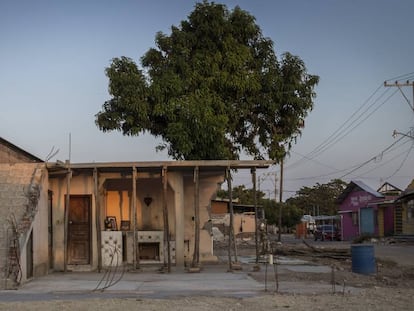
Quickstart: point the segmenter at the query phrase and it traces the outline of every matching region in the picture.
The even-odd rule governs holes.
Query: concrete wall
[[[168,172],[167,203],[170,239],[175,243],[177,265],[183,265],[187,262],[191,262],[194,249],[194,180],[192,174],[174,171],[176,172]],[[101,173],[99,177],[99,199],[101,211],[101,218],[102,230],[104,230],[104,220],[106,216],[115,216],[117,220],[118,231],[122,220],[131,220],[131,230],[133,230],[133,218],[131,182],[130,177],[123,177],[117,173]],[[137,230],[144,231],[164,231],[163,208],[163,186],[160,174],[152,176],[139,173],[136,186],[137,200]],[[200,261],[207,261],[214,260],[213,253],[213,243],[210,216],[210,200],[215,197],[219,183],[223,182],[223,173],[212,173],[204,174],[200,172],[199,190],[200,220]],[[58,178],[50,178],[50,189],[53,193],[53,204],[54,260],[54,269],[59,271],[64,269],[64,211],[67,182],[65,174]],[[71,180],[70,187],[71,195],[92,195],[92,219],[91,223],[92,229],[92,259],[90,269],[97,269],[97,233],[95,223],[96,207],[94,195],[94,182],[92,174],[74,174]],[[119,189],[113,190],[105,188],[105,180],[120,180],[123,178],[125,190]],[[153,198],[151,203],[148,207],[143,200],[147,196]]]
[[[255,215],[251,213],[244,213],[242,214],[235,214],[234,217],[234,231],[236,235],[242,233],[255,233]]]
[[[49,210],[48,209],[48,176],[46,168],[43,168],[42,171],[43,174],[41,182],[41,190],[39,199],[38,204],[38,209],[37,214],[33,222],[33,251],[34,249],[33,258],[33,276],[36,277],[44,275],[48,273],[49,269],[49,248],[47,243],[49,234],[48,225]]]
[[[217,258],[213,256],[213,241],[211,215],[211,200],[214,199],[220,184],[224,181],[224,174],[215,173],[204,174],[200,171],[199,192],[199,206],[200,232],[200,262],[207,261],[215,261]],[[191,262],[194,249],[194,227],[195,225],[193,220],[194,214],[194,188],[193,175],[185,177],[184,188],[185,186],[185,239],[189,241],[189,259],[187,256],[186,261]]]

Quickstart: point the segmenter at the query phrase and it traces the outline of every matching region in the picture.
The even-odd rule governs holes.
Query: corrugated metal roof
[[[376,197],[380,198],[384,197],[384,195],[378,192],[361,181],[350,181],[354,183],[363,190],[371,194]]]
[[[414,199],[414,189],[408,189],[404,191],[395,201],[396,202],[402,201],[403,200],[407,200]]]
[[[351,192],[356,188],[358,188],[372,195],[377,198],[384,198],[384,195],[376,191],[361,181],[351,181],[342,193],[338,197],[337,201],[336,202],[337,204],[341,204],[349,194]]]

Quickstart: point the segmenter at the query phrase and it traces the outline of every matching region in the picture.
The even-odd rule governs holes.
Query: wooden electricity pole
[[[407,81],[403,83],[401,83],[397,81],[394,83],[387,83],[385,80],[384,85],[386,87],[398,87],[398,88],[409,105],[411,109],[414,113],[414,81],[410,82],[411,81]],[[412,87],[413,96],[413,100],[412,103],[411,103],[402,90],[401,87],[408,87],[407,86]]]
[[[279,196],[279,208],[278,231],[278,241],[281,242],[281,238],[282,218],[282,209],[283,189],[283,157],[280,164],[280,169],[281,169],[280,173],[280,177]],[[277,195],[276,188],[276,184],[277,178],[276,176],[275,183],[275,199]]]
[[[396,83],[387,83],[385,80],[384,85],[386,87],[398,87],[398,88],[410,107],[410,108],[414,114],[414,81],[411,82],[407,80],[406,82],[401,83],[397,81],[394,82]],[[413,92],[412,99],[413,97],[411,104],[410,101],[404,93],[401,88],[402,87],[408,87],[412,87],[412,94]],[[396,131],[398,130],[394,130],[393,135],[394,138],[397,135],[401,135],[414,139],[413,134],[414,136],[414,131],[412,127],[410,131],[410,132],[406,134],[398,132]]]

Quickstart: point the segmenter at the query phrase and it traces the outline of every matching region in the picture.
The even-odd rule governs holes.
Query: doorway
[[[33,230],[31,230],[29,238],[26,245],[26,277],[27,279],[31,279],[33,276]]]
[[[48,238],[49,266],[49,270],[53,270],[54,265],[53,256],[53,210],[52,205],[53,207],[53,200],[52,202],[53,196],[53,192],[49,190],[48,193]]]
[[[91,195],[71,195],[69,200],[68,223],[68,231],[67,252],[68,256],[67,261],[69,265],[85,265],[90,264],[91,250],[91,239],[90,241],[91,233]]]

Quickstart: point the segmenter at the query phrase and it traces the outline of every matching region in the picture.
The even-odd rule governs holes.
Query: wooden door
[[[91,196],[80,196],[70,196],[70,201],[68,217],[68,257],[68,264],[72,265],[79,264],[90,264],[90,247],[91,243],[90,239],[91,235]]]
[[[385,227],[384,212],[384,208],[380,207],[378,209],[378,215],[377,213],[378,221],[378,236],[380,237],[384,237],[385,231]]]

